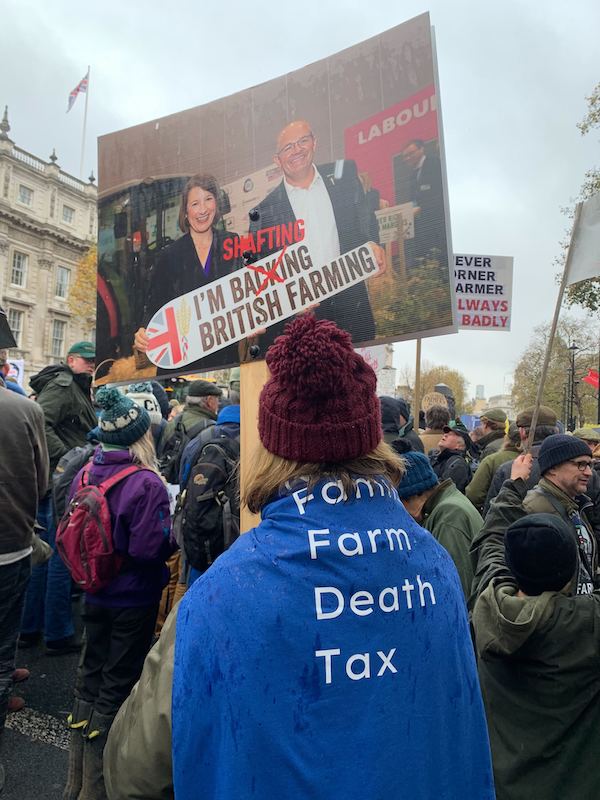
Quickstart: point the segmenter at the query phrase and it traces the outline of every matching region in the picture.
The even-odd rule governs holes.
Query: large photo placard
[[[455,332],[453,284],[449,270],[450,237],[438,94],[429,16],[425,14],[378,36],[287,75],[211,103],[99,138],[98,358],[101,380],[123,381],[163,374],[172,376],[237,365],[251,356],[260,358],[292,315],[308,308],[348,330],[358,346]],[[219,292],[225,306],[208,303]],[[293,259],[301,266],[292,274]]]

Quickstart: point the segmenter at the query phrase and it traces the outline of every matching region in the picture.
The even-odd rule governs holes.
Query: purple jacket
[[[107,588],[93,594],[86,593],[86,601],[92,604],[118,608],[135,607],[158,604],[162,591],[168,580],[168,570],[164,563],[178,547],[171,537],[171,524],[167,491],[160,477],[150,471],[145,470],[129,476],[110,490],[107,497],[111,514],[113,543],[116,550],[127,557],[120,573]],[[99,446],[95,452],[90,473],[90,482],[97,485],[132,463],[128,450],[104,451]],[[74,479],[70,489],[69,501],[81,483],[82,470]]]

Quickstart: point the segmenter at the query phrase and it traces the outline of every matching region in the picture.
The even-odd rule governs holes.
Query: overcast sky
[[[600,164],[597,132],[582,138],[575,126],[586,112],[586,98],[600,79],[598,52],[600,5],[597,0],[533,3],[526,0],[506,0],[502,5],[465,0],[418,2],[307,0],[302,4],[264,1],[218,3],[103,0],[101,4],[75,6],[64,1],[5,0],[2,13],[3,43],[0,53],[0,105],[8,105],[12,139],[22,148],[46,159],[55,146],[61,168],[78,175],[84,100],[83,95],[66,115],[68,93],[91,67],[84,178],[96,169],[96,139],[99,135],[192,107],[275,77],[351,45],[429,10],[436,33],[453,243],[455,252],[506,255],[516,258],[512,333],[464,333],[423,340],[423,360],[462,369],[472,387],[484,383],[487,395],[502,393],[535,325],[550,320],[557,292],[554,261],[569,220],[560,211],[573,202],[587,169]],[[415,343],[397,344],[395,365],[414,364]]]

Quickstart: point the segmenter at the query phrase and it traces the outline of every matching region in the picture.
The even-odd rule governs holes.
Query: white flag
[[[600,277],[600,194],[597,194],[583,203],[577,226],[573,233],[571,245],[571,261],[566,285],[571,285],[590,278]]]

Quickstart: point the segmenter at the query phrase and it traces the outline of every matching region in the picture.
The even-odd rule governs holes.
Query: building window
[[[17,347],[21,349],[22,334],[23,330],[24,312],[9,308],[8,313],[8,323],[14,337]]]
[[[68,206],[64,205],[62,211],[63,221],[69,224],[73,224],[75,216],[75,209]]]
[[[57,266],[56,277],[55,296],[59,298],[66,299],[70,282],[70,271],[67,267]]]
[[[52,331],[51,354],[53,358],[62,358],[64,353],[64,348],[66,327],[67,323],[59,320],[53,320],[52,325]]]
[[[18,199],[20,203],[25,204],[23,205],[31,206],[33,202],[33,190],[26,186],[21,184],[19,187]]]
[[[11,277],[11,285],[22,287],[24,287],[26,283],[26,279],[28,256],[20,252],[16,251],[13,254]]]

